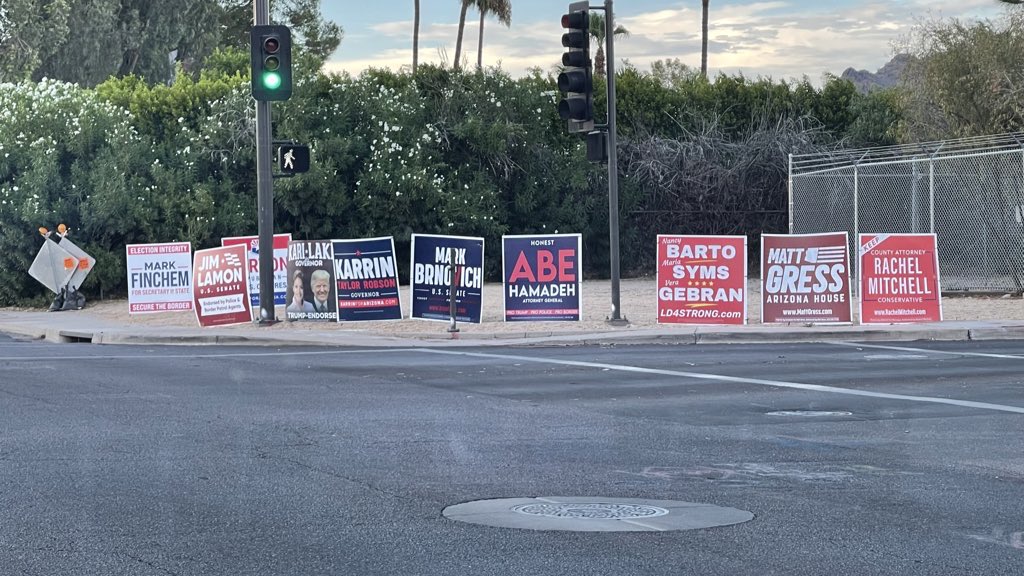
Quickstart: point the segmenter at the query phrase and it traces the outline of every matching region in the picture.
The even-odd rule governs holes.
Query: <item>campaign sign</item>
[[[287,266],[289,282],[287,293],[286,319],[291,321],[295,320],[338,321],[338,302],[334,277],[335,265],[331,240],[297,241],[289,242],[288,267]]]
[[[942,321],[941,292],[936,238],[936,234],[859,234],[860,303],[860,323],[910,323]]]
[[[173,311],[188,311],[193,309],[192,261],[191,245],[188,241],[174,243],[136,244],[126,245],[129,313],[134,314]]]
[[[273,239],[273,269],[274,301],[275,305],[284,305],[286,302],[288,245],[291,240],[291,233],[287,234],[274,234]],[[249,270],[248,280],[251,304],[254,309],[260,307],[259,240],[258,236],[222,237],[222,246],[236,245],[240,244],[246,246]]]
[[[657,251],[658,323],[702,324],[707,325],[746,324],[747,236],[701,236],[657,235]]]
[[[251,322],[252,312],[248,293],[246,248],[240,244],[195,251],[194,257],[194,273],[193,290],[196,316],[200,325],[204,327]]]
[[[382,237],[369,239],[333,240],[333,250],[339,321],[401,320],[402,314],[393,237]]]
[[[804,323],[852,323],[852,300],[850,295],[848,239],[846,231],[837,233],[786,235],[762,234],[761,265],[762,291],[762,322],[769,323],[799,322]]]
[[[580,272],[581,250],[581,234],[565,234],[561,235],[503,235],[504,320],[508,322],[519,321],[579,321],[581,313],[581,281]]]
[[[430,320],[450,320],[450,294],[453,275],[455,279],[455,317],[458,322],[480,323],[482,303],[484,238],[412,234],[411,288],[412,296],[411,317]]]

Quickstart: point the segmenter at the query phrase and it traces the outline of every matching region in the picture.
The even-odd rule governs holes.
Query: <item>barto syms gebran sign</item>
[[[450,296],[453,274],[455,281],[455,317],[457,321],[475,323],[481,322],[484,238],[412,234],[411,291],[412,295],[411,318],[448,321],[450,317]]]
[[[383,237],[367,239],[333,240],[333,248],[338,304],[338,320],[345,321],[400,320],[402,315],[393,237]]]
[[[504,317],[506,322],[527,321],[579,321],[581,316],[581,281],[579,270],[581,251],[581,234],[564,234],[560,235],[519,235],[503,236]]]
[[[657,313],[658,323],[707,324],[711,325],[728,324],[742,325],[746,323],[747,236],[657,235]]]

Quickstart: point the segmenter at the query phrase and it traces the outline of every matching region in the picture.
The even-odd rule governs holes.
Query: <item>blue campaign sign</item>
[[[506,322],[533,321],[579,321],[581,317],[581,274],[580,270],[581,254],[581,235],[577,234],[503,236],[503,269],[504,317]]]
[[[411,290],[412,294],[412,318],[449,321],[450,317],[450,298],[453,272],[455,280],[455,319],[461,322],[480,323],[482,304],[484,238],[412,234]]]
[[[335,279],[337,284],[338,314],[339,321],[401,320],[402,315],[393,237],[367,239],[333,240]]]

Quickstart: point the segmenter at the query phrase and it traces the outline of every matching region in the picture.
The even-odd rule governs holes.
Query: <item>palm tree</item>
[[[417,70],[418,58],[418,42],[420,23],[420,0],[414,0],[414,24],[413,47],[413,53],[412,72],[414,76]]]
[[[478,55],[477,68],[482,70],[482,53],[485,16],[489,13],[493,13],[497,18],[499,22],[509,27],[511,23],[511,0],[476,0],[475,3],[480,12]]]
[[[606,36],[606,26],[605,19],[603,15],[592,10],[589,15],[590,19],[589,32],[591,37],[595,39],[598,46],[593,62],[593,74],[596,76],[605,76],[605,61],[604,44]],[[628,37],[630,33],[627,29],[618,24],[613,31],[614,36]]]
[[[455,55],[453,65],[453,69],[458,70],[460,67],[463,37],[467,11],[470,5],[474,4],[476,0],[460,0],[461,5],[461,9]]]
[[[706,79],[707,75],[708,40],[708,27],[709,5],[709,0],[702,0],[702,45],[701,68],[701,76]]]

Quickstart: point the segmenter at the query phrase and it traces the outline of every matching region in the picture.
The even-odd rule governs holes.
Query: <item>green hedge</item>
[[[554,79],[537,71],[516,80],[499,70],[459,72],[421,65],[416,76],[372,69],[356,77],[321,74],[299,58],[293,98],[273,105],[275,137],[310,144],[314,158],[309,174],[275,181],[275,228],[303,239],[393,235],[404,266],[412,232],[482,236],[486,239],[488,280],[499,279],[500,235],[555,232],[584,234],[584,272],[592,277],[608,274],[606,168],[586,163],[584,141],[567,133],[557,115]],[[234,71],[245,54],[220,54],[197,81],[180,72],[174,85],[149,86],[135,78],[112,79],[93,90],[49,81],[0,86],[0,305],[39,303],[50,297],[26,272],[42,241],[35,229],[67,223],[75,240],[99,260],[83,290],[94,296],[125,293],[124,246],[129,243],[191,241],[196,249],[216,245],[222,236],[256,234],[256,211],[253,107],[246,78]],[[830,79],[820,91],[805,82],[793,84],[722,76],[710,83],[696,76],[671,84],[628,67],[619,78],[620,158],[643,159],[647,145],[679,152],[660,161],[658,181],[647,162],[620,163],[621,251],[624,272],[651,273],[653,234],[660,232],[706,233],[723,228],[717,215],[745,211],[751,215],[728,226],[729,233],[777,232],[784,223],[786,154],[795,147],[814,148],[835,143],[854,127],[858,134],[886,134],[885,130],[854,123],[865,102],[846,82]],[[719,177],[697,181],[691,178],[695,170]],[[705,198],[727,189],[727,198],[708,203]]]

